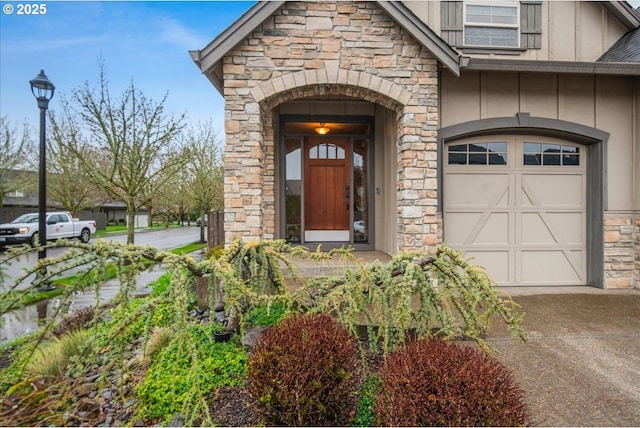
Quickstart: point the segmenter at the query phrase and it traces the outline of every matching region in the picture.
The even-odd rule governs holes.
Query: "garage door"
[[[484,266],[492,279],[500,285],[586,285],[586,150],[578,144],[549,138],[514,136],[495,136],[454,141],[445,146],[443,207],[444,211],[444,241],[448,246],[462,251],[465,257],[472,257],[475,263]]]

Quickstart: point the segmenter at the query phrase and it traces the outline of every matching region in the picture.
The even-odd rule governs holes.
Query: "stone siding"
[[[632,214],[625,215],[609,213],[605,215],[604,225],[605,257],[604,263],[605,279],[605,288],[627,288],[640,287],[640,216]]]
[[[226,145],[225,150],[225,221],[227,242],[237,239],[250,240],[276,238],[275,162],[276,116],[274,108],[287,101],[304,98],[353,97],[382,105],[396,113],[398,218],[389,220],[397,223],[399,250],[414,250],[437,245],[440,232],[440,221],[437,211],[437,196],[438,64],[433,55],[410,36],[373,2],[287,2],[224,57],[223,64]]]

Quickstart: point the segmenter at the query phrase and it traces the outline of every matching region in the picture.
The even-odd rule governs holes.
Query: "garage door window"
[[[523,165],[560,166],[580,166],[580,152],[578,147],[566,145],[524,142]]]
[[[448,146],[448,164],[453,165],[457,164],[466,165],[507,165],[507,142],[490,142],[488,143],[460,144]]]

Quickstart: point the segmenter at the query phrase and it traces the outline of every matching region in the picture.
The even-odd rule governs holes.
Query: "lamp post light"
[[[39,226],[38,234],[40,247],[38,254],[38,259],[41,260],[47,257],[46,250],[46,244],[47,240],[46,235],[46,214],[47,202],[46,179],[46,112],[49,102],[53,96],[55,88],[54,84],[48,79],[43,70],[33,79],[30,81],[31,90],[37,101],[38,107],[40,110],[40,136],[39,147],[40,151],[39,160]],[[44,278],[45,271],[39,273]]]

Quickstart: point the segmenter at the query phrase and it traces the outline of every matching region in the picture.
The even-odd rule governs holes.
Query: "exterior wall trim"
[[[512,117],[504,117],[475,120],[442,128],[438,132],[438,171],[443,171],[444,161],[444,145],[449,142],[473,136],[512,133],[539,135],[565,139],[586,145],[588,150],[587,182],[587,280],[589,285],[601,288],[605,288],[604,255],[604,212],[606,208],[606,149],[609,133],[595,128],[568,121],[538,117],[531,117],[529,113],[520,112]],[[444,180],[443,173],[438,175],[438,188],[443,190]],[[438,198],[438,211],[443,212],[443,199]]]

